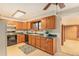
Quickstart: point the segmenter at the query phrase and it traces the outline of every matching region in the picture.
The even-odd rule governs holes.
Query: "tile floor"
[[[20,44],[19,44],[7,47],[7,55],[10,56],[51,56],[51,55],[45,52],[38,49],[32,52],[27,55],[22,52],[18,47],[25,44],[26,43],[22,43]]]
[[[77,40],[68,40],[68,39],[64,42],[64,46],[61,47],[62,52],[63,52],[72,56],[79,56],[79,41]]]
[[[25,55],[18,47],[22,45],[24,45],[24,43],[21,44],[20,44],[9,46],[7,48],[7,55],[10,56],[25,56]]]
[[[79,55],[79,41],[71,40],[67,40],[65,41],[63,46],[61,46],[61,52],[57,52],[54,56],[70,56]],[[19,43],[21,44],[17,44],[12,46],[7,47],[7,55],[10,56],[53,56],[45,52],[38,49],[32,52],[27,55],[22,52],[18,47],[25,44],[26,43]]]

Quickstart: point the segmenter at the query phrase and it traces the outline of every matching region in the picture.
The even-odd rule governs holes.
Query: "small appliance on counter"
[[[48,34],[48,37],[57,37],[57,35],[55,34]]]

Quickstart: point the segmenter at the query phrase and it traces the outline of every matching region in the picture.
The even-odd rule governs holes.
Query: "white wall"
[[[61,23],[62,25],[61,20],[62,20],[60,15],[57,15],[56,24],[56,29],[52,31],[53,34],[53,32],[58,34],[56,35],[58,35],[56,39],[57,41],[57,53],[60,52],[61,50]],[[57,55],[58,55],[59,54],[57,54]]]
[[[7,43],[6,32],[6,25],[5,20],[1,20],[0,18],[0,55],[3,56],[7,55],[6,50]]]
[[[74,15],[76,16],[72,15],[74,16],[66,16],[62,17],[62,24],[67,25],[79,25],[79,15]]]

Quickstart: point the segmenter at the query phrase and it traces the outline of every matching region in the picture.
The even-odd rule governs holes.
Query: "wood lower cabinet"
[[[35,39],[36,37],[36,47],[39,48],[41,47],[41,41],[40,36],[36,36]]]
[[[35,36],[33,35],[29,35],[29,39],[28,37],[29,41],[29,44],[33,46],[35,46],[36,42]]]
[[[47,39],[46,42],[46,51],[51,54],[53,54],[53,39]]]
[[[41,37],[41,50],[43,50],[49,53],[50,54],[54,55],[56,52],[56,39],[52,39],[51,37],[51,39],[43,37]]]
[[[41,49],[45,51],[46,51],[46,38],[45,37],[41,37]]]
[[[32,42],[32,35],[28,35],[28,42],[31,46]]]
[[[17,34],[17,43],[20,43],[25,42],[25,35],[23,34]]]
[[[34,46],[36,46],[36,41],[35,36],[32,36],[32,41],[31,45]]]
[[[42,50],[45,51],[50,54],[54,55],[56,52],[56,39],[44,37],[41,36],[29,35],[29,44]]]

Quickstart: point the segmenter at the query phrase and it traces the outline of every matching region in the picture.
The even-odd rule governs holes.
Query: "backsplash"
[[[53,34],[58,35],[58,33],[53,29],[49,29],[45,30],[35,31],[32,30],[31,32],[31,30],[27,32],[30,33],[28,32],[39,34],[46,34],[47,31],[49,34]]]
[[[28,30],[29,31],[25,30],[16,30],[16,33],[20,33],[27,34],[45,34],[43,35],[48,34],[57,35],[58,37],[58,33],[53,29],[48,29],[46,30],[38,30],[40,31]]]

